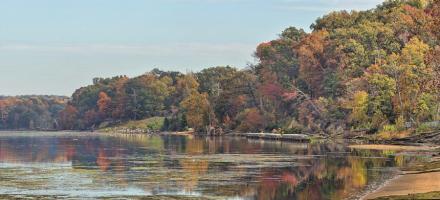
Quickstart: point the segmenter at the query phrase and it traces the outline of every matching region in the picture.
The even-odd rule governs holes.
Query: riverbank
[[[432,156],[429,162],[414,163],[409,166],[401,168],[401,173],[394,178],[386,182],[379,188],[367,194],[360,199],[367,200],[383,200],[388,199],[392,200],[397,199],[440,199],[440,148],[431,144],[422,144],[417,146],[387,145],[352,145],[351,148],[362,149],[366,149],[389,150],[407,152],[426,154]]]
[[[411,199],[418,199],[414,197],[420,196],[420,198],[424,196],[428,193],[436,192],[440,193],[440,172],[423,172],[411,173],[409,172],[399,176],[391,180],[386,184],[382,187],[375,191],[367,195],[364,199],[400,199],[397,197],[411,197]]]
[[[249,138],[258,139],[275,140],[290,141],[309,142],[311,139],[312,138],[308,135],[302,134],[286,134],[266,133],[235,133],[234,136],[237,136]]]
[[[110,125],[105,125],[97,130],[98,132],[109,133],[133,134],[142,134],[155,133],[160,131],[164,123],[164,117],[150,117],[152,118],[148,118],[140,120],[133,120],[118,124]]]
[[[382,197],[377,198],[374,200],[406,200],[423,199],[425,200],[430,199],[440,199],[440,192],[427,192],[429,193],[411,194],[405,195],[401,195]]]
[[[367,200],[385,200],[408,199],[440,199],[440,131],[432,131],[430,132],[408,134],[386,135],[388,137],[383,137],[383,135],[366,136],[364,135],[355,137],[355,139],[365,141],[369,143],[375,143],[372,145],[354,145],[354,148],[399,151],[421,152],[430,153],[431,158],[430,162],[416,163],[408,167],[402,168],[400,174],[392,179],[386,182],[380,187],[364,196],[362,199]]]

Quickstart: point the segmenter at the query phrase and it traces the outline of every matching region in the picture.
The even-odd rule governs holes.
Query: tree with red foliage
[[[427,11],[431,16],[431,17],[433,20],[431,24],[430,30],[436,35],[438,40],[440,40],[440,4],[440,0],[433,0],[433,1],[428,8]]]
[[[263,115],[261,113],[259,109],[255,108],[249,108],[251,109],[246,109],[242,114],[242,121],[240,126],[239,127],[240,130],[245,131],[263,131],[266,126],[267,122],[267,121]]]
[[[67,130],[71,130],[75,129],[77,125],[77,121],[78,111],[75,107],[71,105],[67,105],[64,110],[60,112],[59,116],[59,120],[61,125],[63,129]]]

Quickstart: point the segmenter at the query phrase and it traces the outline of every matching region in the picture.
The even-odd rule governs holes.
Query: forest
[[[65,107],[69,99],[68,97],[56,96],[40,96],[26,96],[8,97],[0,96],[0,130],[59,130],[61,126],[58,121],[59,114]]]
[[[155,69],[137,77],[120,76],[109,78],[95,78],[92,85],[77,89],[70,98],[45,96],[0,97],[0,129],[35,129],[88,130],[112,126],[130,121],[159,117],[163,120],[160,131],[182,131],[192,129],[198,132],[261,132],[331,134],[339,134],[345,131],[362,131],[370,133],[386,132],[390,133],[413,132],[423,132],[440,128],[440,0],[388,0],[374,9],[363,11],[343,11],[333,12],[319,18],[312,24],[310,33],[294,27],[286,28],[276,39],[258,44],[254,55],[257,62],[243,69],[226,66],[210,67],[197,72],[185,73]]]

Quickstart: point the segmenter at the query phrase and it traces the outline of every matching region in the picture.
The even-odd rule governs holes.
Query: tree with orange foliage
[[[323,95],[323,83],[325,74],[329,68],[326,62],[325,50],[327,43],[328,32],[324,30],[325,31],[320,31],[314,32],[306,37],[302,42],[302,44],[298,51],[299,56],[300,68],[299,67],[300,77],[308,84],[309,91],[312,97],[318,97]]]
[[[100,115],[105,118],[107,115],[108,112],[109,114],[111,104],[112,102],[111,98],[104,92],[100,92],[99,94],[99,98],[97,102],[98,110]]]

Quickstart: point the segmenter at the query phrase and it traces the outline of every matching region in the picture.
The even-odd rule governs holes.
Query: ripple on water
[[[305,197],[327,199],[339,199],[352,196],[359,191],[367,190],[392,175],[392,169],[416,159],[418,155],[406,156],[392,150],[378,150],[350,148],[344,143],[305,144],[252,140],[232,137],[214,138],[189,138],[178,136],[132,136],[104,135],[85,133],[44,133],[30,132],[14,133],[0,133],[0,188],[0,195],[20,196],[53,196],[61,198],[134,198],[142,196],[148,199],[286,199],[296,199]]]

